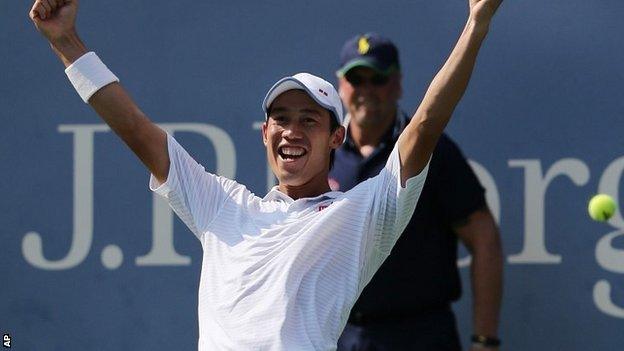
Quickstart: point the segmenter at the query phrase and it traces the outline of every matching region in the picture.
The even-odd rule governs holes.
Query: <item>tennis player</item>
[[[333,151],[344,141],[343,110],[339,96],[331,84],[311,74],[302,73],[281,79],[268,91],[263,103],[266,120],[262,128],[262,136],[270,165],[280,184],[260,198],[236,182],[207,172],[169,135],[149,120],[120,85],[118,79],[80,39],[75,28],[78,0],[36,0],[29,15],[66,67],[66,73],[79,94],[131,149],[151,172],[150,188],[170,201],[170,205],[203,245],[203,258],[199,294],[199,350],[333,350],[355,300],[386,257],[411,216],[425,180],[428,162],[438,139],[467,86],[478,52],[501,0],[469,0],[470,12],[466,26],[449,58],[431,84],[415,115],[400,137],[385,167],[378,175],[344,193],[330,191],[327,179]]]

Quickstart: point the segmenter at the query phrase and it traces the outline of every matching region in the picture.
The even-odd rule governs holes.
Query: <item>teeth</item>
[[[304,154],[305,152],[305,150],[301,148],[295,147],[283,147],[281,150],[283,154],[290,156],[300,156]]]

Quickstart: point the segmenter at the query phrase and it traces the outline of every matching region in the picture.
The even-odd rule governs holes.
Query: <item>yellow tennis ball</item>
[[[606,221],[614,214],[617,207],[615,201],[611,196],[604,194],[598,194],[591,198],[588,205],[588,211],[590,216],[593,220],[600,221]]]

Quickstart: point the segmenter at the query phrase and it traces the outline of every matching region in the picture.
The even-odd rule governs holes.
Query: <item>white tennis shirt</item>
[[[428,166],[419,175],[408,179],[405,188],[401,187],[399,154],[396,145],[381,174],[358,185],[347,192],[329,192],[313,198],[293,199],[274,188],[262,199],[237,182],[207,172],[172,137],[168,136],[170,167],[166,183],[160,184],[152,175],[149,188],[167,199],[176,213],[200,241],[203,247],[203,259],[198,297],[199,331],[199,351],[228,350],[334,350],[354,302],[387,256],[412,215],[425,180]]]

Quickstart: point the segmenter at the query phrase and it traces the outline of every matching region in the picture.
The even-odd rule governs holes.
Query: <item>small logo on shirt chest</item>
[[[325,209],[331,205],[331,203],[327,204],[321,205],[318,206],[318,210],[319,212]]]

